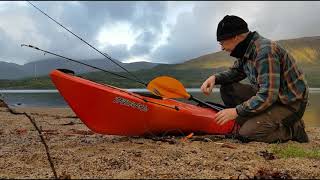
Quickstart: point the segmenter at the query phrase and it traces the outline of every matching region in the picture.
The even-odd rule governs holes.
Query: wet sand
[[[244,143],[231,139],[226,139],[221,136],[195,136],[183,142],[182,137],[133,137],[102,135],[91,132],[75,115],[70,108],[18,108],[9,110],[5,107],[0,107],[0,178],[118,178],[140,178],[225,178],[240,179],[269,177],[270,178],[320,178],[320,159],[308,158],[281,158],[269,153],[271,148],[274,144],[261,143],[257,142]],[[311,142],[302,144],[292,141],[276,145],[281,147],[290,144],[305,148],[310,148],[320,147],[320,128],[306,127]],[[33,121],[38,128],[36,130]]]

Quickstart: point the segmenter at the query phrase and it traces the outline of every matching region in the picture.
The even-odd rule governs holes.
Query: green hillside
[[[185,87],[192,87],[199,88],[202,83],[207,77],[216,72],[222,71],[233,64],[234,59],[224,52],[219,52],[207,54],[180,64],[162,64],[150,69],[135,71],[133,73],[144,81],[147,82],[158,76],[165,75],[174,77],[183,83]],[[281,45],[288,49],[290,53],[294,56],[305,75],[310,87],[320,87],[320,36],[315,37],[309,37],[278,41]],[[54,88],[48,76],[35,79],[26,79],[13,81],[5,80],[0,80],[0,89],[43,89]],[[81,76],[96,82],[108,84],[123,88],[143,88],[143,86],[135,82],[101,72],[93,72],[85,74],[81,74]],[[122,72],[121,75],[127,75],[126,73]]]

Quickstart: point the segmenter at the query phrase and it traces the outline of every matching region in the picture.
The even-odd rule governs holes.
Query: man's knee
[[[239,130],[238,134],[240,138],[240,140],[243,140],[247,142],[250,141],[254,141],[270,143],[282,141],[288,139],[287,135],[285,135],[284,129],[280,127],[280,125],[274,122],[268,121],[270,122],[258,120],[258,118],[254,118],[256,119],[251,119],[244,123]]]
[[[255,129],[246,129],[242,127],[241,127],[239,131],[239,135],[243,137],[254,137],[255,135]]]
[[[243,141],[252,141],[256,139],[256,131],[257,127],[256,127],[254,122],[253,121],[249,122],[248,121],[241,125],[241,126],[238,132],[239,138]]]

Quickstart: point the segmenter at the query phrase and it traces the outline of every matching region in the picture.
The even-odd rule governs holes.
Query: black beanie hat
[[[219,41],[227,39],[239,34],[245,33],[249,31],[247,23],[241,18],[237,16],[231,15],[226,15],[219,23],[217,29],[217,41]]]

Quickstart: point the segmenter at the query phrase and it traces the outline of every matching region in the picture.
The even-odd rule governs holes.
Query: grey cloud
[[[106,50],[107,48],[108,50],[107,54],[111,56],[113,58],[119,60],[127,60],[125,59],[129,57],[129,52],[127,50],[127,45],[123,44],[119,44],[121,45],[107,46]]]
[[[126,22],[130,23],[133,31],[139,34],[135,44],[129,49],[124,45],[108,46],[100,50],[119,60],[126,60],[132,56],[149,55],[149,59],[160,62],[176,63],[220,50],[216,40],[216,27],[220,19],[227,14],[239,15],[247,21],[251,30],[256,30],[266,37],[274,40],[319,35],[320,29],[320,24],[318,19],[320,10],[320,2],[213,2],[193,2],[195,5],[192,12],[180,14],[175,24],[169,26],[169,32],[168,43],[161,46],[155,50],[151,51],[164,31],[163,27],[167,23],[166,18],[168,11],[168,2],[136,1],[105,2],[101,1],[83,1],[75,2],[71,1],[59,2],[31,1],[36,5],[62,24],[94,46],[98,44],[95,39],[102,27],[112,26],[116,22]],[[0,58],[5,57],[17,63],[26,62],[43,58],[42,54],[29,49],[19,47],[21,43],[29,43],[47,50],[55,52],[76,59],[85,59],[103,57],[43,15],[31,6],[18,6],[7,3],[5,8],[0,8],[0,28],[1,32],[0,51]]]
[[[124,20],[128,20],[133,16],[137,2],[133,1],[112,1],[108,2],[98,1],[94,2],[86,1],[88,2],[81,1],[80,3],[86,7],[89,15],[90,19],[99,21],[100,17],[104,17],[107,15],[113,18],[113,19]]]
[[[132,24],[132,30],[141,34],[131,53],[125,48],[120,51],[120,46],[110,47],[100,50],[106,52],[124,61],[130,57],[130,53],[135,54],[144,54],[150,52],[151,44],[155,42],[162,30],[161,25],[164,19],[166,11],[167,2],[141,2],[137,1],[119,2],[87,2],[83,1],[77,2],[33,2],[35,5],[79,36],[93,45],[97,45],[95,38],[102,27],[106,25],[112,26],[115,21],[124,21]],[[23,34],[23,38],[18,39],[9,38],[6,43],[6,47],[16,47],[17,44],[28,43],[50,51],[53,51],[69,57],[80,59],[103,57],[82,42],[29,5],[25,6],[9,6],[0,13],[0,19],[13,19],[10,21],[14,22],[16,17],[24,17],[31,22],[24,25],[31,30],[27,32],[17,29],[16,31]],[[17,63],[26,62],[43,58],[41,53],[36,53],[30,49],[24,50],[14,48],[15,54],[11,51],[7,51],[2,55],[11,57]],[[2,27],[10,31],[16,27],[13,22],[9,27]],[[148,32],[154,34],[154,36],[148,36]]]
[[[168,6],[167,2],[160,2],[153,1],[149,2],[140,2],[139,5],[139,9],[137,9],[135,14],[132,20],[133,20],[133,24],[135,24],[142,28],[145,28],[150,29],[154,31],[158,31],[161,30],[161,26],[163,21],[166,16],[167,10],[167,6]]]
[[[1,55],[9,58],[9,61],[13,61],[16,63],[20,63],[37,60],[38,59],[43,59],[43,53],[26,48],[21,48],[20,44],[24,43],[27,44],[31,44],[47,50],[56,52],[66,56],[70,56],[77,53],[71,51],[74,49],[78,49],[83,46],[76,38],[69,34],[64,30],[32,7],[30,6],[16,6],[12,5],[7,7],[4,11],[0,12],[0,27],[5,29],[9,37],[6,42],[2,41],[0,43],[5,43],[6,47],[12,47]],[[51,2],[50,6],[48,1],[44,4],[37,2],[32,2],[36,5],[63,24],[66,24],[63,11],[66,9],[57,3],[59,2]],[[80,51],[78,58],[82,57],[81,52],[85,52],[84,48]],[[1,22],[6,24],[1,27]],[[73,26],[66,25],[68,28]]]
[[[170,38],[167,44],[157,49],[152,56],[152,58],[162,61],[170,63],[176,63],[180,62],[203,55],[204,53],[213,52],[216,43],[215,38],[215,26],[208,21],[206,17],[214,17],[214,12],[211,8],[207,8],[202,3],[199,11],[198,8],[194,8],[196,14],[190,13],[184,13],[179,16],[176,23],[171,32]]]
[[[10,51],[11,47],[12,47],[11,44],[4,43],[0,43],[0,52],[1,56],[0,54],[1,59],[0,61],[4,60],[2,59],[5,58],[8,51]],[[11,39],[1,27],[0,28],[0,42],[10,42],[11,40]],[[8,46],[9,45],[11,46]]]
[[[143,54],[148,54],[151,50],[151,49],[155,43],[157,39],[156,38],[157,34],[153,33],[150,31],[146,31],[142,33],[137,37],[136,42],[134,46],[130,48],[130,51],[131,55],[136,56],[145,55]]]
[[[135,45],[130,49],[130,53],[135,56],[143,55],[147,55],[151,50],[156,42],[160,37],[161,33],[162,35],[163,29],[162,24],[163,24],[166,17],[167,7],[167,3],[165,2],[140,2],[139,6],[140,5],[135,14],[132,22],[135,27],[139,27],[138,29],[142,31],[137,38],[136,41]]]
[[[257,31],[262,35],[273,40],[293,38],[308,36],[315,36],[320,35],[320,24],[319,22],[320,2],[200,2],[196,2],[192,12],[190,13],[181,14],[176,23],[171,30],[170,37],[168,43],[159,47],[151,56],[154,59],[161,61],[175,63],[181,62],[189,59],[220,50],[216,40],[216,27],[218,23],[225,15],[230,14],[237,15],[245,19],[248,23],[250,30]]]
[[[167,8],[167,2],[136,2],[128,5],[132,7],[130,13],[127,12],[128,15],[121,18],[122,21],[126,21],[132,24],[132,30],[139,33],[135,43],[126,53],[128,56],[121,58],[117,58],[121,60],[125,60],[132,56],[136,56],[147,55],[151,50],[156,42],[160,37],[163,30],[162,25],[165,19]],[[118,17],[116,12],[110,13],[111,16]],[[109,51],[111,56],[114,54],[106,48],[104,49],[107,51]],[[128,11],[126,10],[118,10],[121,11]],[[123,52],[127,49],[122,49]],[[121,7],[124,7],[123,3]],[[117,5],[121,5],[120,3]],[[127,5],[124,6],[127,7]],[[115,9],[117,8],[112,8]]]
[[[282,39],[295,38],[307,36],[316,36],[320,34],[320,25],[319,21],[320,9],[320,2],[273,2],[275,3],[268,2],[260,3],[261,10],[258,15],[251,23],[251,26],[255,29],[259,31],[266,36],[272,38],[276,40]]]

